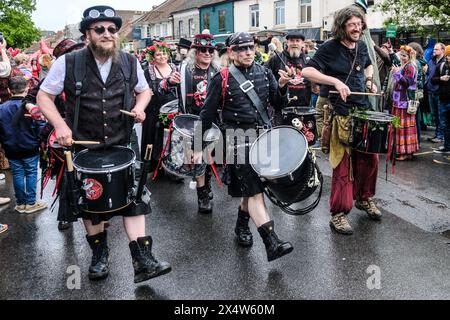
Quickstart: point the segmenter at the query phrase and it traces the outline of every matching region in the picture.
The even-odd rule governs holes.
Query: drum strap
[[[74,71],[76,91],[75,90],[76,96],[76,101],[74,119],[73,128],[74,136],[76,136],[78,127],[80,109],[81,99],[81,94],[84,80],[86,76],[86,49],[84,50],[80,50],[75,53],[74,67]]]
[[[253,84],[245,78],[245,76],[236,68],[234,64],[229,67],[229,71],[236,80],[240,86],[242,91],[247,94],[253,105],[261,116],[262,120],[263,120],[264,124],[270,127],[271,123],[266,109],[264,108],[261,100],[254,89]],[[249,87],[245,88],[248,83]]]
[[[130,83],[132,75],[132,70],[129,58],[125,52],[121,51],[120,54],[120,63],[121,71],[123,75],[125,84],[124,107],[126,111],[130,112],[132,108],[132,98],[130,90]],[[131,140],[132,130],[132,119],[123,115],[125,117],[126,125],[126,131],[130,140]],[[130,143],[130,141],[127,142]]]

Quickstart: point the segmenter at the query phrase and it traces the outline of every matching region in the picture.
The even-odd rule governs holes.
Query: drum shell
[[[263,179],[264,184],[278,200],[286,204],[290,204],[302,201],[307,199],[314,193],[318,186],[310,188],[307,185],[314,174],[314,166],[311,155],[309,153],[301,166],[290,174],[284,177],[276,179]]]
[[[308,107],[289,107],[282,110],[282,125],[293,126],[292,121],[297,118],[306,126],[308,126],[310,131],[314,134],[314,140],[308,143],[310,146],[316,144],[318,137],[318,133],[316,119],[316,113],[315,109],[312,109]]]
[[[355,117],[352,120],[352,126],[351,145],[353,149],[364,153],[377,154],[387,154],[389,151],[390,135],[392,128],[392,124],[389,122],[372,120],[370,119],[367,120]],[[364,136],[366,123],[368,123],[367,134],[367,138]]]
[[[116,146],[104,151],[83,151],[77,154],[73,161],[77,180],[81,187],[81,195],[80,206],[83,211],[90,213],[110,213],[118,211],[127,207],[132,203],[135,191],[134,187],[135,173],[135,163],[136,157],[134,152],[130,149],[124,147]]]
[[[108,213],[118,211],[125,208],[132,203],[132,198],[134,194],[133,190],[134,186],[134,169],[130,166],[120,171],[109,173],[100,173],[96,174],[92,173],[84,173],[77,170],[77,180],[81,181],[94,180],[98,182],[102,187],[103,191],[100,198],[93,200],[89,200],[85,190],[82,190],[82,195],[83,201],[81,207],[83,211],[90,213]]]

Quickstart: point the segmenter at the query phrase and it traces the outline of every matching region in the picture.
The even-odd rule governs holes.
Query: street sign
[[[387,27],[386,32],[386,37],[389,38],[396,38],[397,36],[397,25],[393,24],[389,24]]]

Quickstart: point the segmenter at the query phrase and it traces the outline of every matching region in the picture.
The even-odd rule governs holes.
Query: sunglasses
[[[106,17],[110,17],[108,18],[115,17],[115,11],[111,9],[106,9],[105,11],[101,12],[99,10],[95,9],[89,11],[89,17],[95,19],[99,18],[102,14],[103,15]]]
[[[105,34],[106,30],[111,34],[113,35],[116,34],[119,30],[119,29],[113,26],[106,28],[103,26],[97,26],[99,27],[89,28],[89,30],[95,30],[93,31],[99,35]]]
[[[236,46],[232,48],[233,51],[238,52],[244,52],[249,51],[247,50],[253,51],[255,50],[255,46],[253,45],[250,45],[246,46]]]
[[[216,49],[210,48],[206,48],[204,47],[199,49],[201,53],[205,53],[209,52],[210,54],[214,54],[215,50]]]

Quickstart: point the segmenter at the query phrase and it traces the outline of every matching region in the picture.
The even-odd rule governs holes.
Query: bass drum
[[[297,215],[303,215],[308,213],[315,209],[319,203],[322,194],[323,180],[321,172],[316,163],[314,154],[308,148],[308,143],[306,137],[296,129],[286,126],[281,126],[266,132],[255,141],[250,151],[250,162],[253,169],[260,177],[266,188],[266,194],[270,200],[288,214]],[[320,187],[319,197],[311,204],[305,208],[299,209],[293,209],[292,205],[299,203],[309,198]]]
[[[136,156],[132,149],[124,147],[116,146],[105,150],[87,150],[77,153],[73,161],[77,179],[82,184],[82,196],[81,207],[83,211],[90,213],[112,213],[123,209],[129,206],[133,201],[135,194],[134,184]]]

